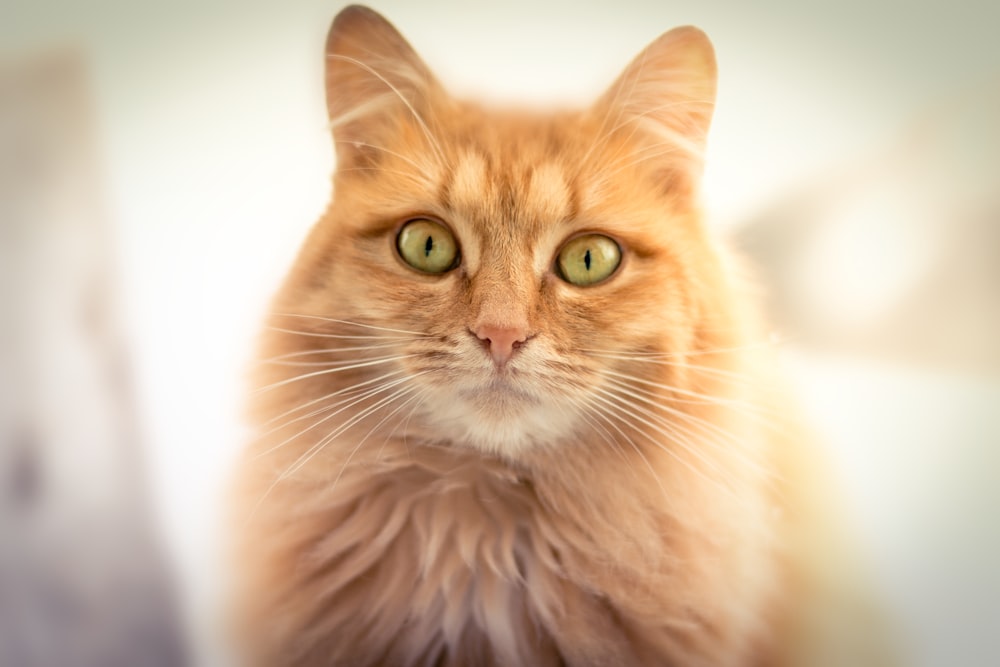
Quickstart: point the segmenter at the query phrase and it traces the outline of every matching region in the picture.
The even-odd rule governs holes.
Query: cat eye
[[[431,274],[442,274],[455,267],[458,259],[458,247],[454,235],[443,225],[432,220],[422,218],[409,221],[401,229],[396,240],[397,249],[401,257],[408,265],[421,272]]]
[[[577,286],[586,286],[598,283],[607,279],[616,271],[621,261],[621,251],[617,243],[607,236],[596,234],[588,234],[573,238],[563,246],[557,257],[557,273],[566,281]]]

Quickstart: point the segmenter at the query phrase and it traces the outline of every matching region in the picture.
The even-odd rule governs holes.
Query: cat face
[[[344,370],[311,377],[306,396],[386,387],[361,403],[395,428],[426,433],[433,440],[515,458],[534,447],[559,446],[583,428],[610,431],[618,426],[602,416],[616,411],[604,387],[627,376],[652,383],[683,381],[672,365],[638,364],[642,355],[683,355],[695,346],[712,318],[719,275],[715,254],[700,226],[694,197],[714,94],[714,58],[706,38],[693,28],[673,30],[647,48],[592,108],[578,113],[532,114],[488,111],[450,98],[399,34],[375,13],[357,7],[338,16],[328,39],[328,104],[337,150],[333,203],[312,233],[275,307],[285,318],[273,341],[286,356],[312,353]]]

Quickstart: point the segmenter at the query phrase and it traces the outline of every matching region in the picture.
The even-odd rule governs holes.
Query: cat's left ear
[[[706,34],[691,25],[672,29],[660,36],[637,56],[598,102],[598,113],[606,114],[626,134],[634,132],[636,125],[661,139],[665,139],[673,150],[665,153],[687,161],[686,167],[700,169],[715,103],[717,70],[714,50]]]

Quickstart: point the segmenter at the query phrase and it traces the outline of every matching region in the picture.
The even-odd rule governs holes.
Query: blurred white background
[[[848,0],[822,7],[790,0],[758,2],[468,2],[387,0],[369,3],[396,24],[450,89],[459,93],[531,104],[585,103],[599,93],[641,48],[666,29],[689,22],[704,28],[716,45],[721,73],[704,195],[714,223],[766,264],[761,275],[774,297],[775,318],[792,341],[786,359],[804,400],[830,447],[881,584],[889,594],[913,665],[1000,665],[1000,361],[1000,193],[1000,4],[976,0],[953,3]],[[0,55],[76,45],[90,66],[116,243],[118,286],[125,305],[146,444],[145,460],[159,518],[184,589],[190,627],[207,637],[215,577],[211,556],[219,528],[219,501],[228,463],[239,445],[241,379],[264,306],[307,230],[327,202],[332,161],[322,90],[322,39],[341,3],[319,1],[177,0],[168,4],[119,0],[6,0],[0,12]]]

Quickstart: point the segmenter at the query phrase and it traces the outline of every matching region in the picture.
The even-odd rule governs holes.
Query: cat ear
[[[713,48],[707,36],[699,28],[683,26],[664,33],[637,56],[598,102],[599,112],[607,114],[614,126],[626,134],[634,133],[637,126],[666,141],[669,148],[664,151],[667,158],[682,158],[686,168],[700,170],[715,101],[716,85],[716,62]]]
[[[423,124],[422,116],[430,100],[441,89],[432,74],[413,49],[393,26],[380,15],[367,7],[352,5],[341,11],[334,19],[326,40],[326,96],[330,126],[336,139],[338,166],[355,164],[374,151],[384,133],[398,127],[402,114]]]

